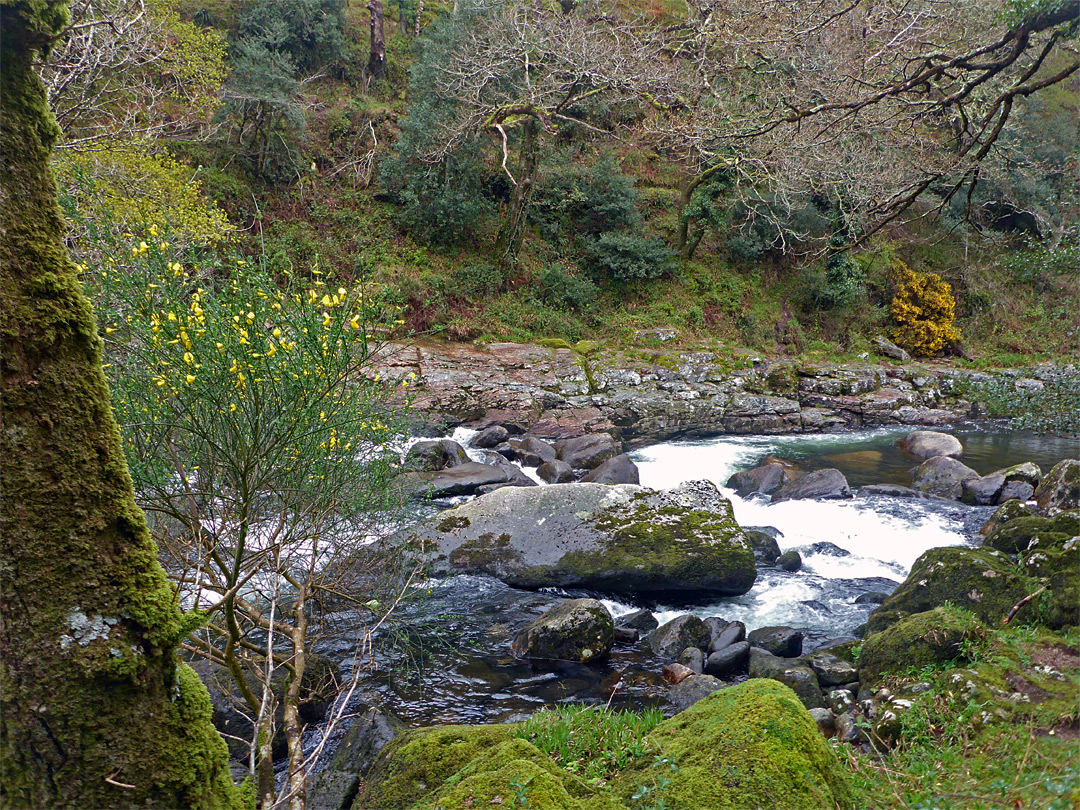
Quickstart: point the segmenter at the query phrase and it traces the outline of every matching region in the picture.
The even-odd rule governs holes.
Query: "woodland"
[[[365,544],[406,508],[395,444],[409,433],[410,379],[387,383],[371,367],[385,345],[404,342],[601,346],[631,351],[659,328],[681,349],[844,363],[869,354],[881,338],[899,352],[965,370],[1044,365],[1046,406],[1019,405],[1013,388],[982,392],[1002,414],[1038,410],[1045,428],[1075,432],[1080,315],[1080,211],[1077,200],[1080,23],[1073,0],[812,0],[647,0],[454,0],[243,0],[2,0],[3,101],[3,671],[3,804],[15,807],[303,807],[320,748],[305,748],[306,706],[357,685],[336,683],[313,650],[333,629],[323,618],[346,605],[362,627],[358,663],[422,575],[415,550]],[[1007,798],[1065,807],[1080,791],[1067,753],[1036,740],[1035,728],[1076,729],[1058,694],[1029,716],[1026,738],[977,738],[943,686],[923,703],[893,761],[808,744],[832,806],[985,806],[923,804],[893,776],[944,769],[957,782],[927,790],[961,798],[983,779],[1000,744],[1021,760]],[[662,808],[674,760],[637,743],[663,719],[588,712],[540,722],[522,737],[552,756],[577,806]],[[970,662],[1006,668],[1041,651],[1075,647],[1075,625],[964,633]],[[236,691],[246,731],[219,736],[201,679]],[[607,770],[580,777],[590,755],[552,753],[565,729],[599,735],[593,753]],[[498,801],[541,808],[546,800],[511,781]],[[943,622],[975,622],[946,603]],[[229,774],[228,752],[245,772]]]

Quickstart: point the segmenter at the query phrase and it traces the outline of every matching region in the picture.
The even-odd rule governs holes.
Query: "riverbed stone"
[[[746,629],[744,624],[739,621],[728,622],[721,628],[716,629],[713,633],[709,648],[710,653],[721,650],[733,644],[741,642],[746,638]]]
[[[471,446],[483,449],[491,449],[500,444],[508,441],[510,434],[506,427],[502,425],[493,425],[480,431],[471,441]]]
[[[749,656],[748,672],[751,678],[767,678],[783,683],[793,690],[806,708],[824,707],[824,697],[814,672],[804,664],[774,655],[760,648],[751,648]]]
[[[918,459],[926,460],[939,456],[943,456],[959,459],[963,454],[963,448],[961,443],[955,436],[937,431],[916,430],[897,441],[897,446],[902,450]]]
[[[679,768],[661,774],[670,781],[661,796],[667,806],[681,808],[748,810],[752,808],[782,806],[788,810],[818,810],[823,807],[848,807],[852,800],[845,772],[811,717],[789,688],[773,681],[753,680],[714,692],[658,726],[646,738]],[[616,779],[611,789],[629,806],[633,806],[631,796],[641,784],[651,784],[656,775],[651,758],[636,758]]]
[[[404,462],[405,469],[420,472],[436,471],[458,466],[469,461],[466,451],[459,443],[450,439],[439,439],[437,440],[422,440],[414,443],[407,452]]]
[[[677,711],[684,711],[709,695],[730,685],[712,675],[696,672],[683,679],[669,690],[668,701],[674,705]]]
[[[515,452],[515,460],[527,467],[537,467],[542,464],[556,460],[556,450],[551,445],[533,436],[526,435],[520,439],[510,439],[509,443]]]
[[[985,623],[996,626],[1022,598],[1032,590],[1031,583],[1003,552],[987,547],[976,548],[956,546],[930,549],[916,560],[907,578],[868,619],[866,635],[867,639],[907,616],[932,610],[947,603],[969,610]],[[1032,606],[1028,605],[1020,612],[1018,621],[1034,615]]]
[[[582,483],[615,484],[640,484],[640,476],[638,466],[625,454],[621,454],[606,461],[588,473],[580,479]]]
[[[604,462],[618,454],[615,441],[609,433],[595,433],[556,442],[555,447],[559,459],[567,463],[574,469],[586,469],[591,470],[599,466]]]
[[[696,647],[688,647],[681,652],[678,657],[678,662],[692,670],[695,674],[700,674],[704,672],[705,658],[703,651]]]
[[[569,483],[577,480],[571,466],[565,462],[556,459],[554,460],[540,464],[537,470],[537,475],[545,482],[551,484],[556,484]]]
[[[780,555],[776,560],[776,566],[781,569],[788,572],[798,572],[802,567],[802,558],[799,552],[794,550],[790,550]]]
[[[802,631],[788,627],[780,626],[758,628],[748,633],[746,639],[751,645],[765,650],[773,655],[785,658],[794,658],[800,656],[802,651],[803,635]]]
[[[361,776],[367,773],[374,763],[380,751],[392,740],[405,731],[405,726],[398,718],[375,707],[369,707],[363,711],[345,735],[329,764],[329,769],[350,772]]]
[[[1005,475],[999,471],[989,475],[962,481],[960,498],[961,502],[971,505],[985,506],[997,503],[1000,495],[1006,483]]]
[[[1061,511],[1080,509],[1080,460],[1066,458],[1054,466],[1041,480],[1034,494],[1038,508],[1046,515],[1051,516]]]
[[[477,462],[467,462],[450,468],[427,472],[412,472],[404,474],[398,478],[398,482],[412,499],[441,498],[475,494],[480,487],[505,484],[510,481],[510,476],[502,465],[490,465]]]
[[[751,645],[745,641],[736,642],[710,653],[704,664],[704,671],[708,674],[722,679],[746,672],[749,660]]]
[[[774,503],[795,499],[847,499],[852,497],[852,492],[845,477],[838,469],[816,470],[786,484],[771,496]]]
[[[910,363],[912,358],[908,352],[894,343],[879,335],[874,337],[872,342],[881,354],[902,363]]]
[[[774,462],[764,464],[749,470],[738,472],[729,477],[725,486],[732,489],[742,498],[755,493],[770,495],[779,489],[791,480],[791,476],[783,465]]]
[[[831,739],[836,733],[836,719],[834,713],[828,708],[813,708],[808,710],[822,735],[826,739]]]
[[[1006,482],[1014,482],[1019,481],[1030,485],[1033,489],[1038,486],[1042,478],[1042,472],[1039,466],[1030,461],[1025,462],[1000,470],[1001,473],[1005,476]]]
[[[621,616],[615,620],[616,625],[618,626],[636,630],[641,633],[645,634],[657,628],[659,623],[651,611],[646,609],[640,609],[631,613]]]
[[[429,550],[432,573],[488,573],[517,588],[574,587],[627,595],[656,594],[688,599],[703,596],[740,595],[751,588],[757,573],[750,541],[735,521],[730,504],[709,481],[687,482],[672,490],[659,491],[631,485],[567,484],[554,487],[506,488],[444,512],[409,529],[397,541]]]
[[[760,564],[771,565],[776,562],[781,553],[776,538],[768,533],[752,528],[743,528],[751,541],[756,561]]]
[[[656,654],[674,659],[683,649],[694,647],[704,650],[709,648],[710,633],[707,627],[701,619],[691,614],[685,614],[669,621],[650,632],[646,639],[650,647]]]
[[[985,631],[981,624],[953,610],[936,608],[931,610],[910,615],[881,631],[867,637],[860,652],[859,663],[859,676],[863,684],[875,684],[886,674],[904,671],[911,668],[918,668],[951,660],[959,654],[962,642],[966,639],[980,637]]]
[[[1013,481],[1007,481],[995,500],[995,504],[1002,504],[1011,500],[1017,500],[1023,502],[1030,500],[1034,494],[1034,487],[1025,481],[1015,480]]]
[[[858,680],[858,671],[856,666],[836,656],[826,652],[817,652],[805,657],[806,663],[815,673],[822,688],[839,686]]]
[[[980,478],[979,474],[956,459],[946,456],[935,456],[920,464],[913,474],[912,488],[923,493],[956,500],[961,496],[964,481]]]
[[[985,536],[989,535],[1000,526],[1016,518],[1035,516],[1035,510],[1027,504],[1017,499],[1013,499],[1003,502],[999,507],[982,527],[979,533]]]
[[[614,643],[614,622],[609,612],[599,600],[585,598],[568,600],[549,610],[525,627],[515,638],[512,647],[514,654],[524,658],[538,658],[589,663],[607,658]]]

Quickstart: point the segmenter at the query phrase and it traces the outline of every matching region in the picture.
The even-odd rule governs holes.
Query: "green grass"
[[[650,751],[643,738],[665,718],[659,710],[651,709],[640,712],[618,712],[594,706],[566,706],[541,711],[522,723],[514,735],[530,742],[546,753],[561,767],[593,783],[605,784],[626,767],[631,760],[646,756]]]

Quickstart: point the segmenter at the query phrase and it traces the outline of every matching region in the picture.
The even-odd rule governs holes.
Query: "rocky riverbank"
[[[590,345],[570,346],[556,341],[544,346],[503,343],[480,345],[418,342],[385,347],[374,366],[382,377],[407,383],[412,410],[426,419],[435,434],[460,424],[481,428],[498,423],[551,441],[600,432],[610,432],[632,448],[675,438],[735,434],[776,434],[825,431],[891,424],[939,425],[980,414],[976,405],[964,398],[962,382],[986,375],[943,365],[869,359],[851,364],[817,364],[743,354],[734,357],[706,351],[684,352],[647,346],[655,340],[644,339],[642,349],[612,353]]]

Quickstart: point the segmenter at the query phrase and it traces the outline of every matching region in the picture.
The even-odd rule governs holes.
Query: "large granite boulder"
[[[961,482],[961,492],[960,499],[963,503],[981,506],[998,504],[1000,496],[1007,482],[1005,476],[1002,472],[996,472],[988,475],[972,479],[968,479]]]
[[[936,456],[922,463],[915,471],[912,482],[912,488],[923,493],[951,499],[959,499],[965,481],[980,478],[978,473],[955,459],[947,456]]]
[[[997,626],[1015,605],[1033,590],[1031,583],[1003,552],[988,547],[974,548],[960,546],[929,549],[916,560],[908,577],[868,618],[867,637],[881,631],[907,616],[932,610],[947,603],[969,610],[987,624]],[[1030,604],[1020,612],[1018,621],[1034,614]]]
[[[537,469],[537,475],[545,482],[551,484],[560,484],[573,482],[576,478],[572,467],[565,462],[556,459],[550,462],[546,462],[540,465]]]
[[[1076,509],[1080,508],[1080,460],[1072,459],[1065,459],[1054,466],[1043,478],[1035,491],[1034,496],[1039,509],[1046,514],[1051,516],[1061,511]]]
[[[654,594],[680,598],[746,594],[757,576],[751,542],[735,521],[730,504],[710,481],[695,481],[664,492],[632,485],[567,484],[554,487],[506,488],[444,512],[406,531],[398,540],[426,550],[434,573],[472,573],[492,575],[517,588],[576,587],[621,594]]]
[[[955,437],[941,432],[933,431],[916,430],[908,434],[897,442],[897,446],[902,450],[918,459],[925,460],[939,456],[944,456],[959,459],[963,454],[963,448],[961,442]]]
[[[606,658],[614,643],[614,623],[609,611],[596,599],[573,599],[564,602],[549,610],[525,627],[515,638],[512,647],[514,654],[520,657],[550,659],[588,663]]]
[[[847,499],[853,497],[851,490],[845,477],[839,470],[830,468],[809,473],[784,485],[772,495],[772,502],[777,503],[787,500],[800,499]]]
[[[754,647],[761,648],[774,655],[786,658],[795,658],[802,654],[803,635],[802,631],[782,626],[757,628],[746,635],[746,639]]]
[[[631,797],[642,784],[653,785],[657,775],[669,780],[661,797],[667,807],[703,810],[748,810],[765,807],[782,807],[788,810],[819,810],[824,807],[851,807],[852,799],[845,772],[806,709],[788,687],[770,680],[752,680],[713,693],[656,727],[645,739],[678,770],[657,771],[652,757],[635,758],[613,781],[612,789],[629,807],[636,806]]]

